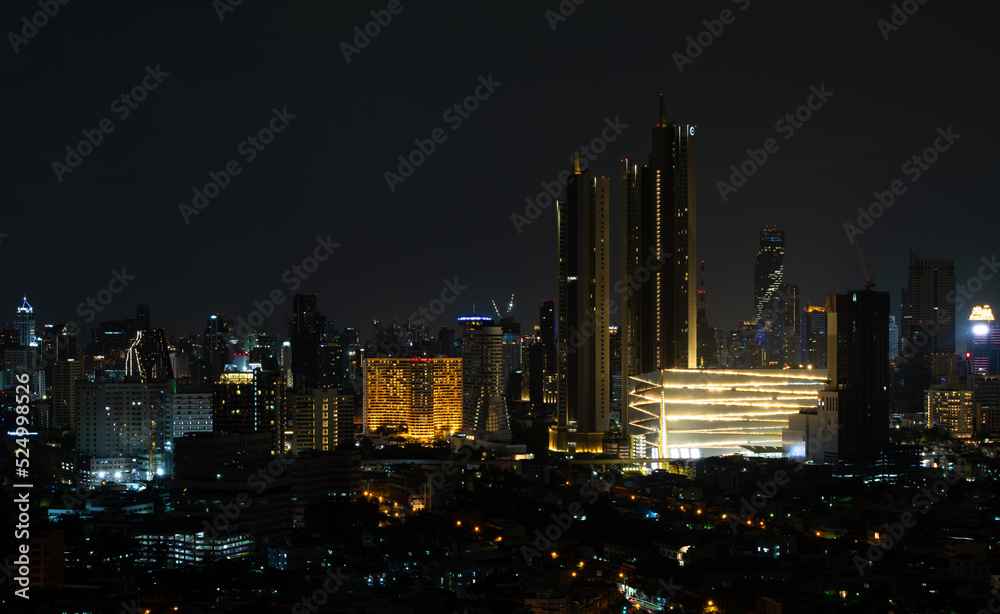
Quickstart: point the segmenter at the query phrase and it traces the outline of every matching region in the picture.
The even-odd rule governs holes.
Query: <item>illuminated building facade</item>
[[[1000,373],[1000,329],[995,320],[990,306],[976,306],[969,318],[970,323],[967,343],[970,365],[970,372],[979,375],[992,375]]]
[[[629,377],[629,421],[630,433],[643,435],[649,458],[697,458],[731,454],[780,456],[782,451],[782,430],[787,426],[790,415],[816,406],[819,392],[826,386],[827,373],[823,370],[705,370],[667,369]]]
[[[973,390],[943,390],[931,389],[926,392],[926,408],[928,419],[928,427],[940,427],[946,430],[950,437],[963,438],[969,438],[973,437],[976,421],[976,407]]]
[[[364,432],[370,433],[383,429],[393,430],[411,439],[426,441],[445,438],[463,429],[463,358],[377,358],[364,358]],[[501,375],[501,362],[498,354],[497,375]],[[497,338],[498,353],[500,349],[500,334]]]
[[[212,407],[213,393],[208,391],[175,391],[167,393],[165,401],[164,413],[166,441],[165,448],[167,452],[173,452],[173,441],[191,433],[213,432],[213,424]]]
[[[163,466],[152,461],[152,457],[162,454],[165,447],[164,386],[152,384],[124,382],[99,383],[79,382],[77,386],[77,452],[91,458],[91,467],[108,466],[118,467],[113,471],[108,469],[105,474],[91,476],[98,484],[101,480],[123,482],[151,479],[147,474],[140,475],[133,461],[144,455],[149,459],[152,472]]]

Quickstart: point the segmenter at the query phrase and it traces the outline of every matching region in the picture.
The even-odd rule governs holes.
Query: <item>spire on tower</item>
[[[668,123],[665,108],[664,96],[660,93],[659,100],[659,108],[660,120],[659,127],[666,127],[667,123]]]

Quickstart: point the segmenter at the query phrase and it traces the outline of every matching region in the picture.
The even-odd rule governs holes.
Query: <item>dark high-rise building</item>
[[[611,382],[610,391],[610,419],[614,426],[621,430],[622,420],[623,398],[622,394],[623,388],[622,383],[622,340],[620,326],[616,324],[609,326],[610,361],[609,365]]]
[[[623,212],[623,286],[622,290],[623,378],[665,368],[697,368],[696,173],[697,143],[695,126],[669,123],[661,94],[659,123],[652,129],[652,150],[646,167],[631,160],[623,160],[621,170],[624,203]]]
[[[557,428],[550,433],[550,448],[559,450],[600,451],[604,433],[608,430],[610,417],[609,274],[609,179],[595,178],[580,170],[578,158],[575,154],[573,174],[568,185],[566,202],[557,201],[558,255],[558,294],[557,317],[558,391]]]
[[[555,300],[549,299],[543,301],[540,308],[539,327],[539,340],[542,350],[543,365],[540,375],[542,383],[542,398],[539,402],[549,404],[555,404],[558,396],[558,355],[556,349],[556,331]]]
[[[778,293],[783,281],[784,231],[766,227],[760,233],[759,249],[754,264],[754,301],[755,317],[759,320],[764,310]]]
[[[717,368],[719,364],[719,356],[716,338],[716,332],[709,324],[707,313],[707,294],[705,286],[705,262],[701,260],[700,273],[700,286],[698,291],[697,310],[697,368]]]
[[[907,289],[907,304],[905,324],[906,336],[902,343],[901,351],[904,360],[901,387],[898,398],[900,403],[899,410],[905,413],[918,413],[922,411],[924,392],[950,373],[935,373],[935,364],[942,365],[945,372],[955,360],[955,297],[956,285],[953,259],[920,258],[918,253],[914,252],[910,256]]]
[[[551,299],[543,300],[539,315],[540,331],[540,340],[544,348],[546,355],[545,369],[553,373],[556,371],[556,363],[557,359],[556,348],[556,332],[555,301]]]
[[[203,361],[212,367],[213,379],[217,379],[221,373],[225,370],[227,365],[232,365],[235,352],[242,348],[237,347],[236,324],[235,319],[230,315],[220,313],[210,316],[207,322],[203,340]]]
[[[782,305],[784,316],[784,365],[795,366],[800,365],[801,335],[800,298],[799,286],[795,284],[783,284],[781,289]]]
[[[828,337],[827,349],[828,389],[820,393],[819,414],[823,422],[840,426],[836,438],[836,460],[857,464],[875,461],[888,446],[890,367],[888,357],[888,333],[890,302],[889,294],[866,289],[828,296],[826,308]]]
[[[138,370],[143,382],[164,383],[173,378],[172,368],[169,353],[169,349],[164,328],[148,330],[140,334],[136,348],[138,353]]]
[[[325,317],[318,313],[316,295],[295,293],[293,297],[291,323],[290,321],[291,365],[294,389],[298,393],[307,395],[311,389],[319,387],[319,358],[321,337],[325,327]]]

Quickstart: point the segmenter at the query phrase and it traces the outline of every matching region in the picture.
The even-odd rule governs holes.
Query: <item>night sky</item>
[[[174,334],[201,332],[208,315],[219,311],[245,317],[270,294],[291,297],[288,270],[314,253],[318,236],[339,244],[297,290],[319,293],[319,307],[338,327],[353,325],[370,338],[372,319],[402,319],[440,296],[447,279],[467,287],[431,328],[472,312],[487,313],[516,293],[513,315],[528,327],[537,322],[539,302],[556,294],[555,206],[518,233],[511,219],[569,164],[572,151],[600,135],[607,118],[629,125],[590,166],[596,174],[617,177],[620,158],[647,158],[661,92],[671,121],[698,126],[698,258],[706,260],[710,324],[726,330],[753,313],[752,269],[760,228],[771,224],[787,230],[785,280],[799,284],[807,302],[864,285],[857,249],[845,236],[844,224],[899,179],[907,189],[860,237],[866,262],[876,270],[876,289],[890,291],[896,311],[911,247],[927,257],[953,257],[961,284],[997,254],[997,85],[996,2],[926,2],[885,39],[877,21],[892,18],[892,2],[620,2],[585,0],[553,28],[546,10],[558,12],[559,2],[409,2],[347,63],[343,47],[389,2],[244,2],[219,16],[218,2],[97,3],[72,0],[30,38],[0,48],[4,96],[0,162],[4,171],[0,250],[3,266],[0,323],[9,322],[26,291],[40,323],[74,321],[89,329],[76,306],[106,287],[117,269],[135,277],[94,321],[131,316],[138,302],[151,305],[153,325]],[[770,137],[780,146],[743,186],[723,200],[716,186]],[[179,208],[233,159],[240,172],[186,224]],[[389,188],[384,174],[437,130],[443,140],[406,181]],[[961,136],[917,179],[902,166],[950,127]],[[790,138],[775,123],[806,102],[813,86],[834,93]],[[69,173],[52,168],[106,117],[114,129]],[[727,8],[733,21],[680,72],[675,57]],[[1,30],[21,34],[23,19],[41,11],[35,1],[5,0],[0,7]],[[618,179],[612,179],[612,282],[619,280],[620,208]],[[461,124],[446,110],[470,96],[492,75],[493,90]],[[243,142],[269,125],[276,109],[294,115],[261,151]],[[115,100],[142,83],[148,69],[160,79],[132,109]],[[1000,282],[993,280],[969,304],[1000,303]],[[284,336],[289,299],[264,326]]]

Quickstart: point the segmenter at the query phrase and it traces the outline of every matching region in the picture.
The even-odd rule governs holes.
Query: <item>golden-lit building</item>
[[[461,358],[365,358],[364,363],[364,431],[369,433],[385,428],[393,430],[410,439],[426,441],[445,438],[462,429],[463,403],[463,375]]]
[[[947,390],[931,389],[925,392],[925,399],[929,426],[938,426],[948,431],[950,436],[960,438],[970,438],[974,433],[976,410],[975,398],[972,390]]]
[[[790,416],[817,406],[820,392],[827,384],[827,371],[820,369],[693,370],[685,369],[666,369],[631,377],[628,384],[628,416],[629,434],[644,439],[651,458],[691,459],[732,454],[752,456],[779,456],[783,454],[782,431],[788,427]]]

